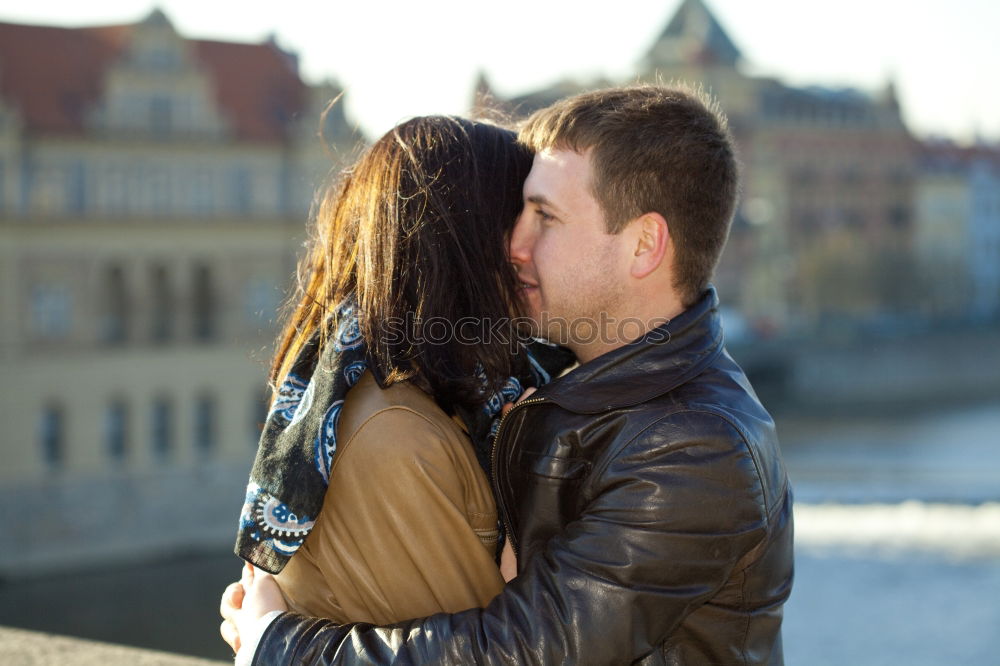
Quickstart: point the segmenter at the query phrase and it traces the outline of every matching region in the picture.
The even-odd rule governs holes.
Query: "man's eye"
[[[537,209],[536,214],[542,222],[547,222],[552,220],[553,216],[541,209]]]

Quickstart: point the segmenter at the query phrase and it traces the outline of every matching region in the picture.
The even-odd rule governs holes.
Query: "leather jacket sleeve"
[[[667,416],[604,457],[580,491],[584,506],[579,516],[524,563],[521,572],[488,607],[379,627],[363,624],[341,625],[288,613],[278,617],[263,635],[253,664],[412,664],[435,663],[460,664],[629,664],[658,648],[690,613],[728,584],[733,571],[766,537],[768,515],[753,457],[739,432],[724,419],[714,414],[688,411]]]

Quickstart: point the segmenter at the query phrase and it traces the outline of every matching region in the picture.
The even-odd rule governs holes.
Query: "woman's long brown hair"
[[[271,371],[272,388],[281,383],[308,340],[319,334],[322,345],[333,326],[330,315],[345,298],[354,297],[369,354],[388,383],[413,378],[445,407],[480,404],[484,399],[482,372],[487,390],[494,390],[511,374],[515,335],[508,323],[518,284],[506,254],[506,240],[521,208],[521,188],[531,166],[531,153],[516,142],[514,133],[495,125],[452,117],[428,116],[405,121],[375,142],[320,200],[309,250],[300,265],[296,303],[281,333]],[[462,322],[480,322],[464,327],[460,340],[454,335]],[[478,341],[470,340],[470,332],[481,331]]]

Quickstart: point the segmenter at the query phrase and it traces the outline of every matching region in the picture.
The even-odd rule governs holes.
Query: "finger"
[[[240,581],[244,587],[244,588],[248,589],[252,584],[254,572],[253,566],[249,563],[245,563],[245,564],[241,572],[241,579]]]
[[[514,407],[513,403],[506,403],[502,406],[501,411],[501,416],[506,416],[506,414]]]
[[[235,613],[242,607],[245,591],[241,583],[231,583],[224,591],[220,604],[220,615],[227,620],[235,616]]]
[[[537,387],[529,387],[524,391],[518,399],[518,403],[524,400],[537,391]]]
[[[234,622],[227,619],[220,624],[220,633],[223,639],[230,647],[234,653],[238,652],[241,644],[239,634],[236,626]]]
[[[246,591],[246,587],[241,583],[234,583],[227,587],[224,593],[224,599],[233,607],[237,609],[241,608],[242,606]]]

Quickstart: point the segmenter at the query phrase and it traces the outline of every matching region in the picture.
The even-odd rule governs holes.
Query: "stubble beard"
[[[567,347],[578,353],[596,343],[603,345],[614,344],[614,340],[608,339],[607,326],[620,311],[625,289],[620,285],[601,279],[595,279],[575,287],[577,298],[568,299],[564,304],[551,307],[539,298],[539,311],[531,313],[530,318],[534,321],[540,336],[550,341]],[[574,293],[574,286],[566,284],[564,293]]]

